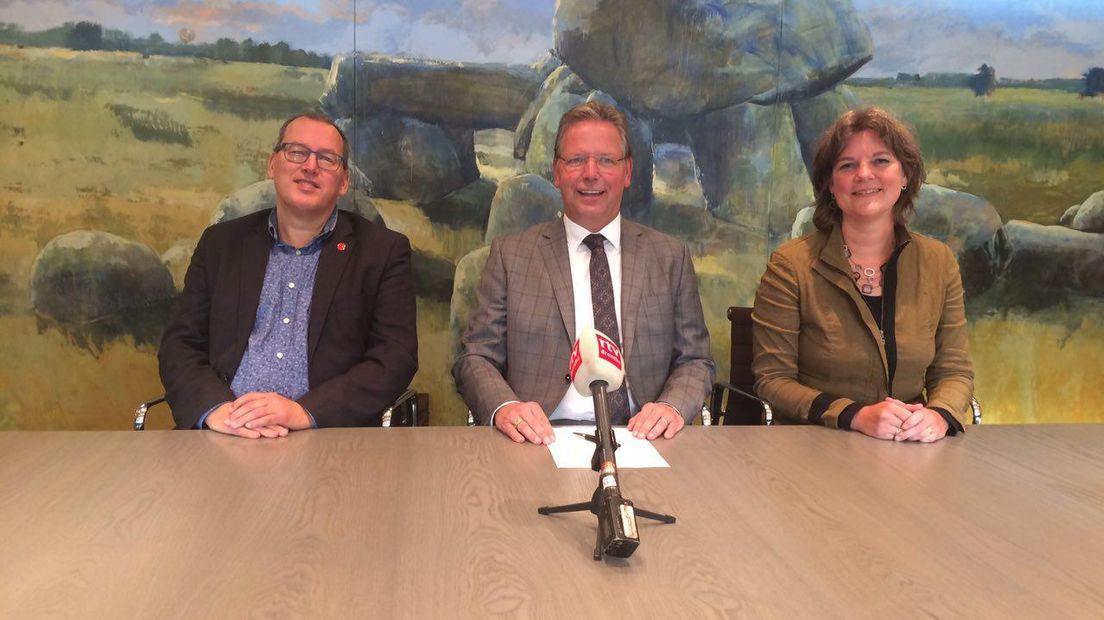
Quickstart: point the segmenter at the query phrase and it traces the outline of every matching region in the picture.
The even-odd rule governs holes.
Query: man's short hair
[[[285,133],[289,125],[296,120],[304,118],[331,126],[337,131],[341,138],[342,142],[342,159],[343,167],[347,170],[349,161],[350,149],[348,140],[345,134],[328,115],[313,113],[304,113],[292,117],[286,120],[282,125],[279,131],[277,140],[273,148],[273,152],[280,150],[281,146],[284,142]]]
[[[614,106],[598,101],[589,101],[572,108],[561,117],[556,137],[554,156],[559,157],[562,137],[568,128],[583,121],[594,120],[608,122],[614,125],[618,132],[622,145],[622,157],[631,158],[631,147],[628,137],[628,123],[625,115]]]

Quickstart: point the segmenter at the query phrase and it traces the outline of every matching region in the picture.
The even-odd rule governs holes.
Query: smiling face
[[[893,209],[898,200],[907,181],[899,161],[890,148],[873,131],[865,130],[855,134],[851,137],[835,162],[829,188],[845,219],[874,220],[885,218],[893,222]]]
[[[583,120],[568,127],[563,133],[553,171],[554,184],[560,190],[564,207],[564,213],[569,219],[592,232],[596,232],[613,220],[619,212],[623,191],[629,186],[632,170],[632,159],[627,158],[606,169],[599,165],[598,161],[602,156],[617,161],[625,155],[619,132],[613,123],[599,120]],[[585,164],[578,168],[570,168],[564,161],[579,157],[586,158]]]
[[[274,182],[277,198],[277,212],[291,211],[301,216],[328,216],[339,197],[348,191],[348,172],[344,168],[334,171],[326,171],[319,168],[316,157],[311,155],[302,163],[293,163],[287,160],[282,151],[272,153],[268,162],[267,174]],[[308,118],[299,118],[288,124],[282,142],[300,144],[313,151],[327,151],[339,155],[343,154],[343,141],[334,126]]]

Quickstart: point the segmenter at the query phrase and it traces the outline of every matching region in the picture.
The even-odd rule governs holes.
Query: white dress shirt
[[[592,303],[590,269],[591,251],[582,241],[592,232],[574,223],[565,214],[562,219],[565,227],[575,310],[574,322],[576,340],[585,328],[594,328],[594,317]],[[621,315],[621,219],[619,215],[597,233],[605,236],[604,247],[609,265],[615,303],[615,310],[619,331],[623,323]],[[584,397],[569,384],[563,399],[549,415],[549,420],[594,420],[593,397]],[[630,411],[635,411],[630,393],[629,398]]]

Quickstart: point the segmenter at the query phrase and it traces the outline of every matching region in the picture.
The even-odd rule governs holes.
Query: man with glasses
[[[515,441],[547,444],[554,440],[551,424],[594,423],[592,402],[575,391],[566,375],[572,344],[586,327],[595,327],[619,343],[624,357],[627,389],[609,394],[612,423],[626,425],[638,438],[674,437],[698,412],[715,373],[694,270],[688,250],[679,240],[620,217],[621,197],[631,178],[632,162],[626,117],[614,107],[593,101],[572,108],[561,118],[556,141],[554,179],[563,201],[563,219],[537,225],[521,233],[494,240],[478,289],[477,301],[453,372],[459,391],[476,418],[495,427]]]
[[[276,199],[274,207],[209,227],[197,244],[174,315],[162,339],[159,356],[161,378],[178,428],[204,428],[249,438],[284,436],[290,431],[316,427],[377,425],[382,411],[404,391],[417,369],[415,302],[410,267],[411,250],[407,238],[352,213],[336,210],[336,200],[348,190],[348,143],[343,133],[326,116],[300,115],[285,121],[267,165],[267,175],[274,183]]]

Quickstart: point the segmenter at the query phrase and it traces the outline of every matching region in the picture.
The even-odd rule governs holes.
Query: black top
[[[862,294],[862,297],[870,310],[880,330],[882,327],[882,296],[875,296]]]

